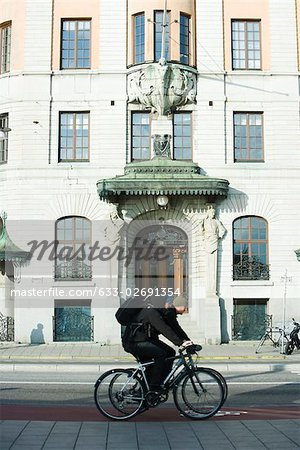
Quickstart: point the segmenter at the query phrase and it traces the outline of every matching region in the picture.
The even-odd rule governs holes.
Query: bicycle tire
[[[223,387],[224,393],[224,395],[222,405],[224,404],[228,396],[228,386],[226,380],[222,374],[216,370],[211,368],[204,368],[204,369],[209,371],[213,373],[214,375],[218,377]]]
[[[95,404],[100,413],[109,419],[118,420],[127,420],[137,415],[142,410],[144,402],[145,394],[144,387],[140,379],[134,375],[134,369],[113,369],[106,372],[98,378],[95,384],[94,395]]]
[[[292,354],[295,347],[294,343],[293,341],[289,341],[285,346],[285,351],[283,352],[287,355],[291,355]]]
[[[205,420],[217,413],[222,405],[225,394],[223,385],[219,377],[210,370],[205,368],[197,368],[190,374],[186,373],[179,377],[173,390],[174,403],[176,407],[184,416],[194,420]]]

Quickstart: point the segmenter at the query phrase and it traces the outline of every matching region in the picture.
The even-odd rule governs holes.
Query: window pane
[[[8,133],[5,133],[4,138],[3,140],[0,140],[0,163],[6,163],[8,159]],[[1,128],[3,129],[8,128],[8,114],[1,114],[0,117],[0,130]]]
[[[154,34],[155,56],[155,60],[157,61],[163,56],[168,60],[170,59],[169,50],[169,13],[167,13],[166,21],[165,34],[165,54],[161,56],[162,46],[162,41],[163,19],[163,11],[155,11],[154,14]]]
[[[183,14],[180,14],[180,62],[183,63],[188,64],[189,62],[189,52],[190,54],[189,45],[189,38],[190,18]]]
[[[11,42],[11,24],[6,24],[6,25],[0,28],[0,45],[1,43],[0,52],[0,74],[7,72],[10,70],[10,64]]]
[[[144,51],[145,29],[145,18],[144,13],[142,13],[135,16],[135,63],[139,63],[143,62],[145,58],[144,55]]]
[[[260,21],[232,21],[232,65],[233,69],[260,69]]]
[[[192,159],[191,129],[191,113],[176,113],[173,117],[173,147],[174,159]]]
[[[131,141],[132,159],[150,159],[150,130],[149,113],[132,113],[132,128]]]
[[[68,160],[79,161],[88,159],[89,141],[89,113],[62,113],[60,117],[60,154],[59,161]]]
[[[90,21],[72,20],[74,21],[63,21],[62,45],[61,60],[61,68],[90,68]]]

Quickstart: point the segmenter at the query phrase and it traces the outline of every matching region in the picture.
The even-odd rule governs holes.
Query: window
[[[134,58],[134,63],[140,63],[144,61],[145,57],[145,17],[144,13],[143,13],[135,15],[134,18],[135,29]]]
[[[192,159],[192,142],[191,138],[192,134],[191,129],[191,112],[185,112],[183,113],[175,113],[173,119],[173,159],[179,159],[188,160]]]
[[[162,42],[163,20],[163,11],[155,11],[154,14],[154,32],[155,40],[154,44],[155,50],[155,61],[159,61],[162,55],[161,56],[162,48]],[[168,13],[166,18],[165,37],[165,51],[163,56],[164,56],[166,60],[170,60],[169,49],[169,13]]]
[[[263,113],[234,113],[234,161],[238,162],[243,161],[264,161],[263,150]]]
[[[11,23],[7,23],[0,26],[0,58],[1,62],[0,69],[0,74],[7,73],[10,69],[10,63],[11,41]]]
[[[91,20],[62,20],[62,31],[61,54],[61,69],[82,68],[90,68],[90,42]]]
[[[266,324],[269,322],[270,318],[267,314],[268,299],[233,299],[232,334],[232,339],[237,340],[259,340],[266,331]]]
[[[91,244],[91,224],[89,220],[83,217],[73,217],[60,218],[56,223],[56,239],[58,242],[56,249],[55,274],[55,279],[59,280],[88,279],[92,278],[91,269],[91,264],[87,257],[89,253],[88,250]]]
[[[59,154],[59,162],[68,161],[89,161],[89,112],[69,112],[67,113],[60,113],[60,131]]]
[[[132,160],[145,160],[150,158],[150,114],[146,113],[132,112],[132,134],[131,132],[132,139]]]
[[[55,300],[55,304],[53,322],[53,341],[93,341],[94,330],[93,328],[94,318],[91,314],[91,300],[80,300],[75,299],[71,300]]]
[[[232,21],[232,65],[233,69],[261,69],[261,50],[260,27],[260,21]]]
[[[190,53],[189,46],[190,22],[190,18],[187,15],[180,13],[180,62],[185,64],[189,64],[189,55]]]
[[[235,220],[233,224],[233,274],[234,280],[248,280],[269,279],[268,252],[267,229],[267,222],[262,218],[255,216],[247,216]]]
[[[0,139],[0,164],[2,163],[6,163],[8,159],[8,133],[4,133],[3,135],[3,139]],[[8,128],[8,114],[1,114],[0,117],[0,129],[3,129]]]

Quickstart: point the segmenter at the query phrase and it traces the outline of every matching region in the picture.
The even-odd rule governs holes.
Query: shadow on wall
[[[43,332],[43,328],[44,328],[43,324],[39,323],[38,323],[36,328],[31,331],[30,338],[30,343],[33,344],[44,344],[45,342]]]
[[[220,316],[221,336],[221,343],[229,343],[228,327],[227,312],[225,306],[225,300],[221,298],[219,300],[220,312]]]

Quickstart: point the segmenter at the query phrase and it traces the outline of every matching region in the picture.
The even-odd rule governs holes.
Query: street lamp
[[[7,127],[2,127],[4,128],[0,128],[0,141],[5,141],[7,139],[7,135],[11,130],[11,128]]]

